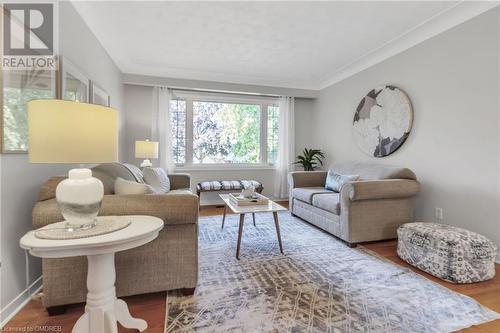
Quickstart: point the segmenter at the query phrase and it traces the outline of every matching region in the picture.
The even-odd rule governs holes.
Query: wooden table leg
[[[252,213],[253,223],[255,227],[256,225],[255,213]]]
[[[239,261],[240,257],[240,249],[242,234],[244,222],[245,214],[240,214],[239,229],[238,234],[237,249],[236,253],[236,257]]]
[[[222,227],[221,227],[223,230],[225,219],[226,219],[227,205],[224,205],[224,209],[222,223]]]
[[[276,229],[278,241],[279,243],[280,251],[283,255],[284,254],[281,237],[280,232],[279,222],[278,218],[278,214],[277,212],[273,212],[273,215]]]
[[[87,279],[87,302],[85,308],[85,312],[77,321],[73,328],[72,333],[82,333],[97,332],[118,333],[117,321],[126,328],[136,329],[142,332],[148,327],[147,322],[144,320],[132,317],[129,311],[127,304],[122,300],[116,298],[115,285],[116,274],[114,258],[114,253],[105,253],[107,254],[87,255],[88,266]]]

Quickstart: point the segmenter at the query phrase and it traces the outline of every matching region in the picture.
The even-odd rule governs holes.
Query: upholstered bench
[[[256,192],[261,193],[263,190],[263,184],[255,180],[233,180],[231,181],[209,181],[201,182],[197,184],[197,194],[200,198],[202,192],[227,191],[240,191],[249,187],[252,186],[254,187]]]
[[[493,278],[495,274],[495,260],[497,252],[497,246],[487,238],[479,234],[463,229],[443,224],[417,222],[419,223],[407,223],[400,226],[397,231],[398,237],[397,253],[402,260],[434,276],[453,283],[469,283],[483,281]]]

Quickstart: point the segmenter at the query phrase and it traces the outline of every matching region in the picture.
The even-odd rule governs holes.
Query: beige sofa
[[[169,174],[172,190],[166,194],[134,195],[113,195],[114,180],[118,177],[133,181],[141,181],[141,173],[139,169],[116,163],[99,165],[93,169],[93,175],[103,181],[105,194],[99,215],[149,215],[161,218],[165,224],[157,239],[143,246],[116,254],[116,285],[118,297],[176,289],[182,289],[186,293],[193,293],[197,283],[198,273],[198,197],[190,192],[190,176],[185,174]],[[87,263],[84,257],[56,259],[43,259],[43,303],[51,315],[65,311],[63,305],[86,301],[86,281]],[[33,226],[37,228],[63,220],[55,200],[55,188],[64,177],[53,177],[43,185],[39,195],[39,199],[33,210]]]
[[[357,163],[346,163],[332,166],[333,170],[340,174],[360,176],[360,180],[345,184],[341,189],[340,193],[326,190],[325,185],[327,171],[293,172],[289,173],[289,208],[292,215],[297,216],[343,240],[353,247],[360,242],[372,241],[397,238],[396,228],[402,224],[413,220],[416,193],[421,189],[414,173],[410,169],[371,164]]]

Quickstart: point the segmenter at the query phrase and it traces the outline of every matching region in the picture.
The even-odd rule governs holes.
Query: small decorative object
[[[74,65],[69,61],[63,57],[60,62],[60,69],[61,95],[61,99],[73,101],[78,102],[82,102],[89,103],[90,80]]]
[[[363,152],[375,157],[382,157],[390,155],[398,149],[405,141],[409,135],[412,127],[413,117],[413,111],[411,103],[406,93],[400,89],[394,86],[388,85],[384,87],[371,90],[360,102],[355,113],[353,123],[353,137],[357,144]]]
[[[230,193],[229,196],[230,202],[234,204],[236,206],[243,206],[262,205],[266,205],[269,203],[269,199],[261,194],[259,193],[255,193],[251,196],[249,197],[245,197],[240,193]]]
[[[150,158],[157,159],[158,157],[159,143],[154,141],[150,141],[147,139],[143,141],[135,141],[135,158],[142,158],[145,160],[141,163],[140,167],[144,168],[147,167],[151,167],[152,165]]]
[[[117,161],[118,141],[117,110],[106,107],[91,104],[51,99],[49,100],[35,100],[28,103],[29,151],[29,158],[31,163],[66,163],[70,164],[89,163],[108,163]],[[56,190],[56,198],[69,231],[80,229],[85,229],[95,226],[96,217],[100,208],[104,192],[102,183],[99,179],[92,177],[91,169],[82,168],[69,170],[69,178],[59,183]]]
[[[248,187],[243,189],[241,193],[241,195],[245,198],[250,198],[254,196],[255,192],[255,187],[252,185]]]
[[[297,157],[297,161],[293,163],[295,164],[299,164],[303,166],[304,171],[314,171],[316,167],[318,164],[322,166],[323,165],[324,153],[320,151],[322,150],[316,149],[310,149],[304,148],[303,153],[303,155],[298,155]]]
[[[95,82],[91,81],[91,95],[90,93],[91,99],[91,103],[104,106],[110,106],[110,97],[108,93],[98,85]]]

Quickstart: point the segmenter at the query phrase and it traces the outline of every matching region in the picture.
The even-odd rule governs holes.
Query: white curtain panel
[[[289,172],[293,170],[293,165],[295,154],[295,126],[294,119],[295,121],[294,108],[294,97],[282,96],[279,102],[280,111],[279,120],[279,144],[277,164],[277,170],[274,196],[277,198],[289,198],[287,177]]]
[[[165,87],[155,87],[154,97],[156,101],[154,108],[154,113],[152,119],[152,141],[159,141],[159,166],[169,173],[172,173],[175,165],[173,160],[172,149],[170,111],[171,90]]]

